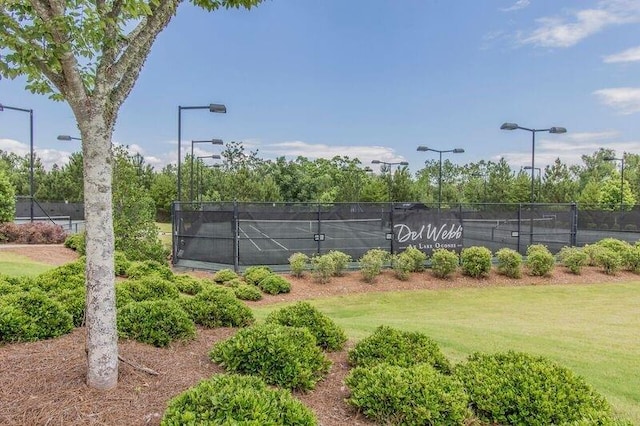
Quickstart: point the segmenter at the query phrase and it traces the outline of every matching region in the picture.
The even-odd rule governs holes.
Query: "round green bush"
[[[288,259],[292,275],[299,277],[303,276],[305,269],[307,271],[310,260],[306,254],[297,252],[291,255]]]
[[[424,271],[425,267],[425,263],[427,259],[427,254],[415,247],[411,246],[406,248],[402,254],[409,257],[412,261],[413,265],[410,272],[420,272]]]
[[[289,293],[291,290],[291,286],[290,282],[283,277],[279,275],[275,274],[269,274],[258,283],[259,288],[264,292],[273,295],[284,293]]]
[[[125,282],[116,283],[115,289],[116,291],[116,306],[118,310],[126,305],[135,301],[127,287],[129,285]]]
[[[597,263],[601,266],[606,274],[611,275],[615,275],[620,269],[622,265],[623,261],[621,254],[606,246],[602,246],[595,254]]]
[[[230,269],[221,269],[215,273],[213,277],[213,281],[217,283],[222,283],[238,278],[238,274],[232,270]]]
[[[632,247],[628,242],[621,240],[613,238],[604,238],[595,243],[596,245],[608,248],[621,255]]]
[[[546,276],[552,271],[555,265],[555,259],[546,246],[539,244],[532,245],[527,248],[526,257],[526,265],[529,271],[529,274],[533,276]]]
[[[487,354],[474,354],[465,362],[456,367],[454,374],[463,384],[470,398],[472,408],[480,420],[492,424],[545,426],[566,424],[583,420],[587,416],[605,420],[611,418],[611,409],[605,399],[597,393],[581,378],[568,369],[558,365],[546,358],[510,351],[505,353]],[[603,424],[598,421],[591,424]]]
[[[502,248],[496,252],[497,264],[497,272],[511,278],[522,278],[522,267],[523,259],[521,254],[514,250],[509,248]]]
[[[469,416],[469,412],[467,408],[468,398],[460,382],[435,370],[431,365],[421,364],[406,368],[383,363],[370,367],[358,367],[350,372],[345,381],[352,393],[346,401],[378,424],[399,425],[463,425]]]
[[[463,274],[476,278],[488,276],[491,269],[491,257],[492,259],[491,251],[485,247],[475,246],[462,249],[460,257],[461,270]]]
[[[251,266],[245,270],[243,276],[245,280],[248,284],[257,285],[266,277],[272,273],[271,269],[266,266]]]
[[[254,286],[248,284],[242,283],[237,286],[232,288],[233,291],[236,297],[241,300],[255,301],[260,300],[263,298],[262,292]]]
[[[640,245],[637,243],[629,249],[623,256],[623,262],[626,269],[632,272],[636,273],[640,273]]]
[[[322,348],[331,351],[341,350],[348,339],[343,329],[337,325],[334,321],[307,302],[298,302],[298,303],[272,312],[268,315],[265,321],[267,323],[275,323],[287,326],[307,328],[316,339],[317,344]]]
[[[345,271],[352,260],[351,256],[343,252],[335,250],[331,250],[325,255],[330,257],[333,261],[334,267],[333,275],[338,276],[343,276]]]
[[[124,338],[131,339],[150,344],[157,347],[165,347],[175,340],[185,340],[194,338],[196,334],[196,328],[189,316],[176,302],[168,300],[150,300],[139,302],[133,302],[126,305],[118,311],[117,320],[117,325],[119,336]]]
[[[240,278],[236,278],[222,283],[220,284],[224,286],[231,288],[236,288],[242,285],[249,285],[244,281]]]
[[[314,388],[316,383],[328,372],[331,363],[316,344],[315,337],[305,328],[290,327],[272,323],[258,325],[240,330],[236,335],[215,345],[210,353],[210,358],[215,362],[219,363],[229,372],[253,375],[263,378],[267,383],[291,389],[309,390]]]
[[[9,294],[0,298],[0,341],[5,342],[32,341],[57,337],[73,330],[73,318],[60,303],[52,299],[44,292],[35,289],[30,291]]]
[[[404,281],[408,280],[413,269],[415,265],[413,258],[403,252],[392,256],[392,267],[395,277],[400,280]]]
[[[179,291],[179,292],[190,295],[194,295],[202,291],[203,287],[202,280],[189,275],[183,274],[181,275],[174,275],[173,282]]]
[[[571,273],[578,275],[580,274],[583,267],[587,264],[588,260],[588,256],[586,252],[582,249],[577,247],[563,247],[560,251],[557,256],[562,265],[569,269]]]
[[[35,283],[37,287],[46,292],[55,292],[63,290],[74,290],[85,287],[85,262],[83,258],[57,267],[38,275],[35,279]]]
[[[312,426],[316,425],[317,421],[312,411],[299,401],[294,398],[288,390],[269,389],[261,379],[257,377],[237,375],[215,375],[211,378],[203,381],[170,400],[161,422],[161,426],[181,426],[249,424],[256,425],[289,425]]]
[[[422,363],[429,364],[441,372],[446,373],[451,372],[451,365],[440,349],[437,343],[423,333],[402,331],[386,326],[379,326],[373,333],[356,344],[348,353],[348,361],[353,366],[369,367],[381,363],[385,363],[402,367],[408,367]]]
[[[378,275],[380,274],[385,263],[389,258],[389,253],[381,249],[371,249],[364,254],[359,260],[359,265],[364,281],[368,283],[373,283]]]
[[[121,285],[123,288],[127,289],[131,297],[136,301],[154,300],[161,299],[174,300],[178,298],[179,292],[178,287],[171,281],[162,278],[158,275],[152,274],[139,278],[126,280]]]
[[[82,255],[85,255],[86,251],[86,245],[85,236],[84,232],[80,233],[72,234],[66,238],[64,242],[64,246],[73,250],[77,252]]]
[[[170,268],[165,264],[152,260],[146,260],[144,261],[132,261],[126,272],[126,276],[130,278],[140,278],[155,274],[166,280],[173,280],[174,275]]]
[[[335,258],[328,254],[324,254],[326,255],[315,256],[311,258],[311,262],[312,274],[315,281],[322,284],[325,284],[329,282],[332,276],[336,275],[336,267]]]
[[[437,249],[433,251],[431,259],[431,266],[432,274],[438,278],[446,278],[451,275],[457,270],[459,263],[459,255],[453,251],[445,249]]]
[[[254,322],[253,312],[243,303],[237,298],[231,289],[220,286],[212,286],[204,289],[195,296],[182,298],[180,300],[181,305],[193,320],[197,324],[210,328],[219,327],[241,327],[249,325]]]
[[[83,287],[73,289],[66,289],[56,292],[49,293],[50,297],[54,300],[60,303],[67,312],[72,315],[73,320],[73,324],[75,327],[79,327],[83,324],[85,311],[86,299],[86,289]]]

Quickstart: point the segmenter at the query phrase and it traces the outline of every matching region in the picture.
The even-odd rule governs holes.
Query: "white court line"
[[[242,232],[249,241],[255,246],[258,251],[262,251],[262,250],[248,235],[239,225],[238,229],[239,227],[240,232]]]
[[[259,229],[252,225],[249,226],[259,233],[270,240],[277,245],[283,249],[287,251],[289,251],[289,249],[274,239],[270,237]]]

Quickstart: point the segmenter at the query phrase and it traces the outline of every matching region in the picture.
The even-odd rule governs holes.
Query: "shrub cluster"
[[[21,224],[10,222],[5,223],[0,223],[0,240],[8,243],[27,244],[60,244],[64,242],[67,237],[67,233],[60,225],[44,222],[32,222]]]
[[[186,294],[190,295],[194,295],[200,292],[204,288],[202,280],[193,277],[185,274],[179,275],[174,275],[173,282],[180,292]]]
[[[569,269],[571,273],[578,275],[581,273],[583,267],[587,264],[588,260],[588,256],[586,252],[581,248],[575,247],[563,247],[557,255],[558,259],[562,265]]]
[[[86,244],[85,233],[83,232],[81,233],[77,233],[69,235],[64,241],[64,246],[73,250],[77,252],[81,255],[86,255]]]
[[[142,301],[162,299],[173,300],[177,299],[179,294],[178,287],[171,281],[164,279],[157,275],[153,274],[134,279],[129,279],[121,283],[120,286],[125,289],[134,301]]]
[[[170,400],[161,422],[162,426],[217,424],[224,425],[238,424],[273,425],[279,424],[286,425],[315,426],[317,421],[312,411],[299,401],[294,398],[288,390],[277,390],[267,388],[265,382],[258,377],[233,375],[215,375],[211,378],[203,381]]]
[[[412,260],[411,272],[420,272],[424,271],[425,267],[425,263],[427,259],[427,255],[422,251],[415,247],[411,246],[404,250],[402,254],[406,256]]]
[[[153,260],[146,260],[142,261],[132,261],[129,267],[126,271],[126,276],[130,278],[139,278],[148,276],[154,274],[159,276],[167,280],[173,280],[174,275],[170,268],[167,264]]]
[[[453,274],[457,270],[459,262],[459,257],[456,252],[445,249],[437,249],[433,251],[431,259],[431,267],[433,275],[439,278],[445,278]]]
[[[210,358],[215,362],[219,363],[229,372],[253,375],[263,378],[267,383],[287,388],[304,390],[313,389],[316,383],[327,373],[331,363],[316,344],[316,340],[306,328],[291,327],[270,323],[242,329],[232,337],[224,341],[215,344],[210,353]]]
[[[371,249],[364,254],[359,260],[360,268],[364,281],[370,283],[374,283],[375,279],[381,272],[384,265],[389,260],[389,253],[381,249]]]
[[[311,258],[312,274],[313,277],[316,282],[324,284],[329,282],[331,277],[335,274],[336,268],[335,258],[327,254],[324,255],[315,256]]]
[[[234,271],[230,269],[221,269],[215,273],[213,277],[213,281],[217,283],[224,283],[238,278],[238,274]]]
[[[511,278],[521,278],[522,274],[522,266],[523,260],[521,254],[514,250],[509,248],[502,248],[496,252],[498,274],[499,273]]]
[[[234,287],[232,289],[236,297],[241,300],[255,301],[260,300],[263,298],[262,294],[260,290],[254,286],[245,283],[241,283]]]
[[[264,278],[258,283],[258,287],[264,292],[273,295],[284,293],[289,293],[291,290],[291,286],[290,282],[283,277],[279,275],[270,273],[269,275]]]
[[[254,317],[252,312],[245,304],[238,300],[232,290],[221,286],[213,286],[205,289],[193,297],[188,296],[180,298],[180,304],[195,323],[211,328],[216,327],[241,327],[249,325],[254,322]]]
[[[408,280],[412,271],[414,267],[414,260],[403,252],[403,253],[392,255],[392,267],[395,277],[400,280],[404,281]]]
[[[302,253],[293,253],[288,259],[290,265],[290,269],[292,274],[297,277],[301,277],[308,268],[310,260],[306,254]]]
[[[307,328],[316,339],[317,345],[324,349],[331,351],[341,350],[347,340],[347,336],[342,328],[338,326],[335,322],[307,302],[299,302],[295,304],[272,312],[267,317],[265,323],[275,323],[287,326]]]
[[[454,374],[463,384],[470,398],[471,406],[481,421],[491,424],[514,424],[541,425],[579,424],[583,421],[587,424],[604,424],[611,421],[611,410],[605,399],[598,394],[579,377],[566,368],[559,366],[545,358],[511,351],[505,353],[489,354],[475,354],[469,357],[468,361],[456,367]]]
[[[460,260],[462,274],[477,278],[488,276],[491,269],[491,261],[492,255],[490,250],[486,247],[474,246],[472,247],[465,248],[461,251]]]
[[[539,244],[535,244],[528,247],[526,253],[526,264],[530,275],[535,276],[546,276],[552,271],[555,265],[555,259],[546,246]]]
[[[266,266],[251,266],[246,269],[243,275],[246,282],[253,285],[259,285],[260,281],[261,281],[272,273],[271,269]]]
[[[332,250],[323,256],[328,256],[333,260],[334,268],[332,275],[335,276],[343,276],[345,271],[352,260],[351,256],[347,254],[336,250]]]

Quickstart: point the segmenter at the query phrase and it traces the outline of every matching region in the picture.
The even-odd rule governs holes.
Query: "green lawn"
[[[451,359],[458,362],[474,351],[492,352],[512,349],[547,356],[581,375],[610,401],[616,412],[640,425],[640,377],[638,373],[640,356],[640,282],[625,283],[573,286],[496,287],[496,288],[374,293],[316,300],[310,302],[342,326],[351,339],[361,339],[383,324],[411,331],[422,331],[436,340]],[[283,305],[273,305],[254,309],[257,318],[262,319],[272,310]]]
[[[35,262],[27,257],[13,253],[10,253],[0,250],[0,274],[12,276],[36,276],[55,267],[46,263]]]
[[[170,223],[164,223],[156,222],[156,226],[159,231],[159,238],[165,248],[171,250],[171,234],[172,228],[171,230],[172,224]]]

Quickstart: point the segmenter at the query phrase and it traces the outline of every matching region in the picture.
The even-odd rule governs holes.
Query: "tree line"
[[[397,167],[383,166],[376,171],[356,158],[337,156],[331,159],[309,159],[301,156],[291,160],[281,157],[274,160],[261,158],[256,151],[247,150],[241,142],[230,142],[225,146],[219,164],[207,164],[207,159],[186,157],[181,166],[182,201],[302,202],[396,202],[411,201],[437,204],[439,195],[439,160],[425,160],[425,166],[412,175],[407,166]],[[533,198],[536,203],[579,203],[584,208],[616,210],[632,208],[640,197],[640,155],[624,153],[624,180],[621,174],[621,161],[612,161],[616,152],[601,148],[590,155],[581,155],[582,165],[567,165],[559,159],[543,168],[534,170]],[[498,161],[480,161],[459,165],[444,159],[442,166],[441,203],[446,204],[469,203],[528,203],[531,199],[531,169],[513,167],[503,158]],[[170,164],[157,171],[139,154],[131,154],[123,147],[114,147],[114,199],[135,191],[137,201],[153,202],[160,215],[168,219],[172,202],[177,198],[177,166]],[[71,155],[68,163],[62,166],[54,165],[51,170],[45,170],[40,159],[34,157],[34,192],[36,200],[83,202],[83,158],[80,152]],[[0,172],[4,171],[18,196],[29,196],[29,158],[0,150]]]

